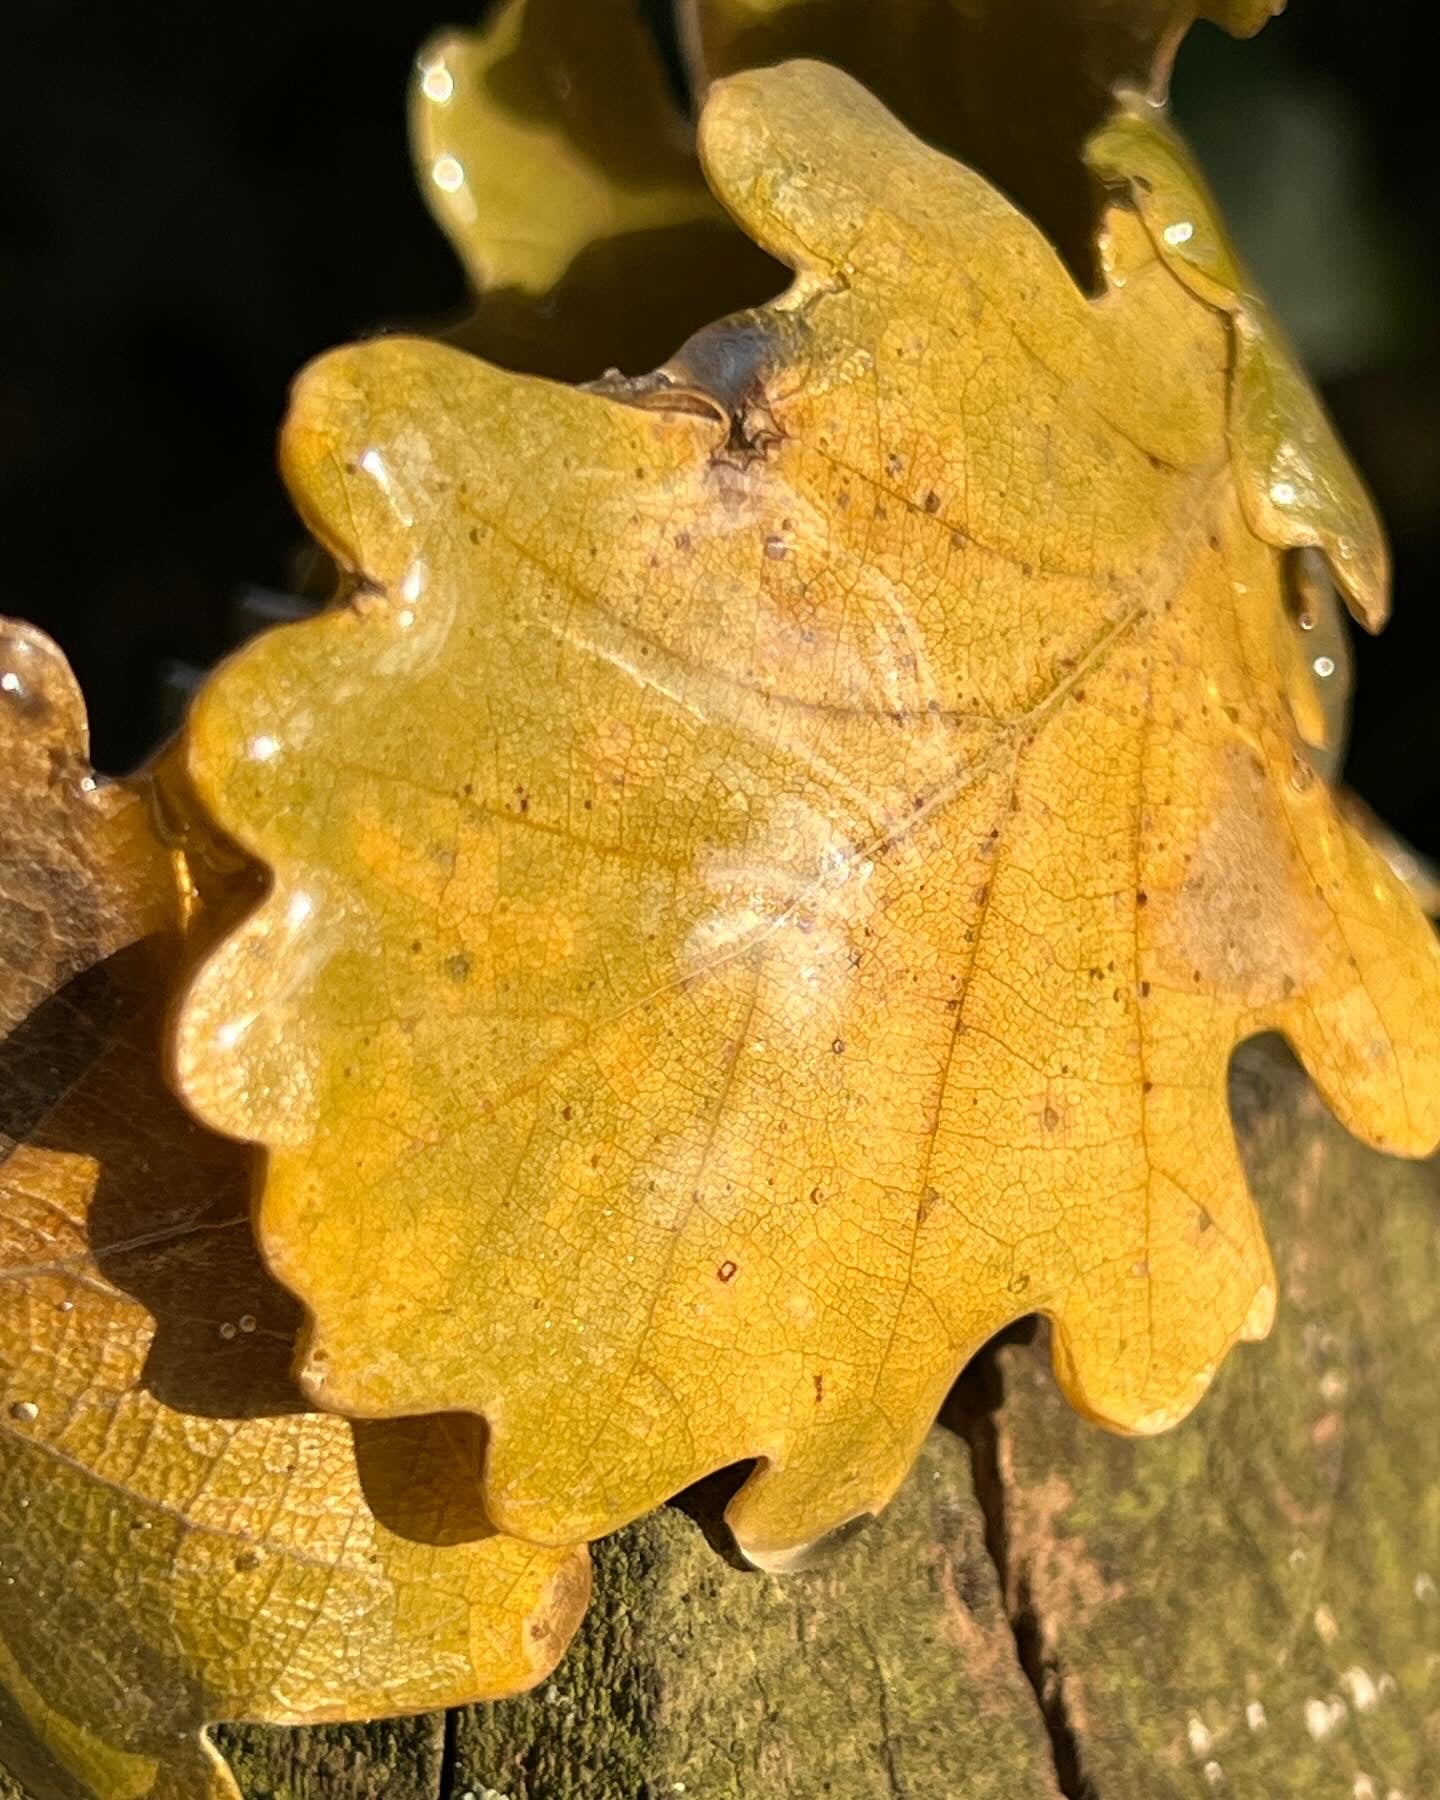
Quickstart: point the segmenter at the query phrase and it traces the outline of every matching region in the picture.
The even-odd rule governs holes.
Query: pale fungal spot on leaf
[[[1333,1643],[1338,1635],[1338,1625],[1329,1606],[1322,1604],[1315,1608],[1312,1618],[1313,1628],[1323,1644],[1329,1645]]]
[[[1246,1720],[1249,1730],[1253,1733],[1261,1731],[1266,1727],[1267,1719],[1266,1710],[1262,1702],[1258,1700],[1250,1700],[1246,1706]]]

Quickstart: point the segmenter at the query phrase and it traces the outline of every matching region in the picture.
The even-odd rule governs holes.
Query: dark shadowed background
[[[479,9],[415,0],[254,0],[237,9],[161,0],[0,0],[0,610],[41,622],[68,650],[91,702],[97,764],[119,771],[143,756],[175,713],[175,664],[206,665],[235,637],[235,596],[247,587],[285,588],[302,538],[273,469],[273,440],[291,373],[315,351],[379,327],[449,321],[463,305],[462,278],[414,188],[405,138],[405,89],[413,52],[438,25],[471,23]],[[1382,508],[1396,554],[1396,618],[1382,639],[1358,644],[1358,693],[1348,777],[1366,799],[1425,851],[1440,854],[1440,607],[1440,237],[1435,230],[1440,148],[1430,105],[1440,67],[1415,0],[1292,0],[1291,11],[1246,45],[1202,25],[1182,51],[1174,97],[1248,258],[1300,346]]]

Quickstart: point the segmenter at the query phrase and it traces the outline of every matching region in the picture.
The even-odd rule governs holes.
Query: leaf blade
[[[1134,214],[1112,212],[1113,284],[1088,301],[1038,231],[974,175],[921,146],[837,70],[801,63],[734,77],[711,92],[701,147],[721,201],[800,272],[781,301],[699,335],[652,381],[580,393],[505,375],[443,347],[395,340],[332,354],[302,380],[286,434],[286,468],[309,520],[367,587],[355,604],[256,644],[199,700],[191,766],[207,806],[276,872],[272,900],[202,973],[180,1027],[180,1070],[193,1104],[273,1152],[261,1226],[274,1266],[314,1313],[329,1405],[366,1414],[444,1405],[489,1420],[488,1502],[510,1530],[544,1543],[608,1530],[718,1465],[763,1459],[729,1514],[748,1556],[771,1567],[893,1493],[957,1369],[1002,1323],[1036,1309],[1055,1318],[1060,1377],[1077,1405],[1125,1431],[1160,1430],[1192,1407],[1232,1343],[1267,1329],[1275,1282],[1226,1116],[1225,1067],[1238,1039],[1275,1025],[1290,1033],[1356,1129],[1414,1153],[1440,1134],[1435,939],[1348,833],[1301,753],[1278,646],[1288,625],[1280,548],[1256,535],[1230,430],[1231,315],[1177,282]],[[397,1248],[382,1302],[353,1269],[333,1195],[360,1178],[367,1226]],[[323,1105],[284,1079],[297,1042],[327,1074]],[[423,1227],[424,1254],[405,1254],[399,1219]],[[517,478],[541,454],[554,480]]]

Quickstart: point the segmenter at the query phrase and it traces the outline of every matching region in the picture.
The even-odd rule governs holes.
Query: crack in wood
[[[1012,1559],[1007,1478],[1003,1466],[1000,1416],[1004,1403],[1004,1381],[996,1356],[1001,1345],[1032,1326],[1023,1320],[973,1359],[947,1404],[944,1420],[966,1441],[970,1454],[975,1495],[983,1517],[985,1548],[995,1570],[1020,1669],[1034,1695],[1050,1747],[1057,1787],[1064,1800],[1100,1800],[1098,1786],[1085,1768],[1081,1739],[1067,1700],[1063,1669],[1045,1630],[1045,1618],[1032,1590],[1028,1568]]]

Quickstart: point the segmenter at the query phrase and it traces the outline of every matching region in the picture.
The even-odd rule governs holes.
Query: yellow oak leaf
[[[702,180],[689,123],[680,114],[634,0],[506,0],[477,32],[449,32],[434,39],[418,57],[411,93],[411,139],[422,192],[466,268],[479,308],[459,339],[499,361],[573,379],[597,375],[611,363],[647,368],[689,330],[724,310],[766,296],[782,285],[784,275],[732,226]]]
[[[160,1080],[161,1017],[179,956],[177,860],[157,836],[150,781],[98,785],[88,770],[83,703],[59,651],[36,631],[0,622],[0,1377],[0,1755],[38,1799],[89,1793],[103,1800],[234,1800],[239,1790],[203,1731],[214,1720],[302,1722],[407,1711],[511,1693],[544,1677],[584,1609],[589,1580],[584,1550],[539,1550],[495,1533],[480,1508],[478,1421],[417,1419],[357,1426],[311,1411],[290,1376],[299,1309],[261,1268],[250,1231],[251,1154],[191,1121]]]
[[[1197,18],[1209,19],[1237,35],[1251,35],[1280,10],[1285,0],[886,0],[677,0],[683,40],[697,85],[738,70],[801,55],[825,58],[857,76],[923,138],[979,168],[1049,233],[1077,268],[1087,265],[1091,234],[1090,197],[1080,156],[1081,145],[1102,118],[1118,85],[1134,85],[1162,99],[1178,45]]]
[[[503,1528],[544,1543],[603,1533],[717,1466],[759,1458],[728,1515],[745,1553],[770,1567],[893,1494],[958,1368],[1004,1322],[1036,1310],[1053,1318],[1057,1374],[1079,1407],[1120,1430],[1157,1431],[1187,1412],[1236,1338],[1266,1333],[1276,1294],[1226,1110],[1229,1054],[1251,1032],[1284,1031],[1347,1126],[1373,1143],[1419,1155],[1440,1136],[1440,953],[1429,927],[1301,754],[1286,550],[1253,504],[1254,459],[1234,435],[1237,310],[1177,278],[1125,184],[1104,225],[1105,292],[1087,298],[1038,229],[980,177],[920,144],[847,75],[804,61],[717,82],[702,117],[701,152],[718,198],[796,278],[779,302],[702,330],[655,377],[580,390],[503,373],[450,347],[393,338],[329,355],[302,377],[283,439],[285,473],[304,516],[353,581],[349,603],[257,641],[211,679],[191,717],[189,769],[203,806],[274,874],[265,902],[201,969],[178,1018],[178,1079],[203,1117],[268,1149],[259,1231],[273,1268],[313,1314],[302,1383],[327,1406],[369,1417],[452,1408],[487,1420],[486,1503]],[[1346,578],[1368,615],[1382,604],[1353,571]]]

